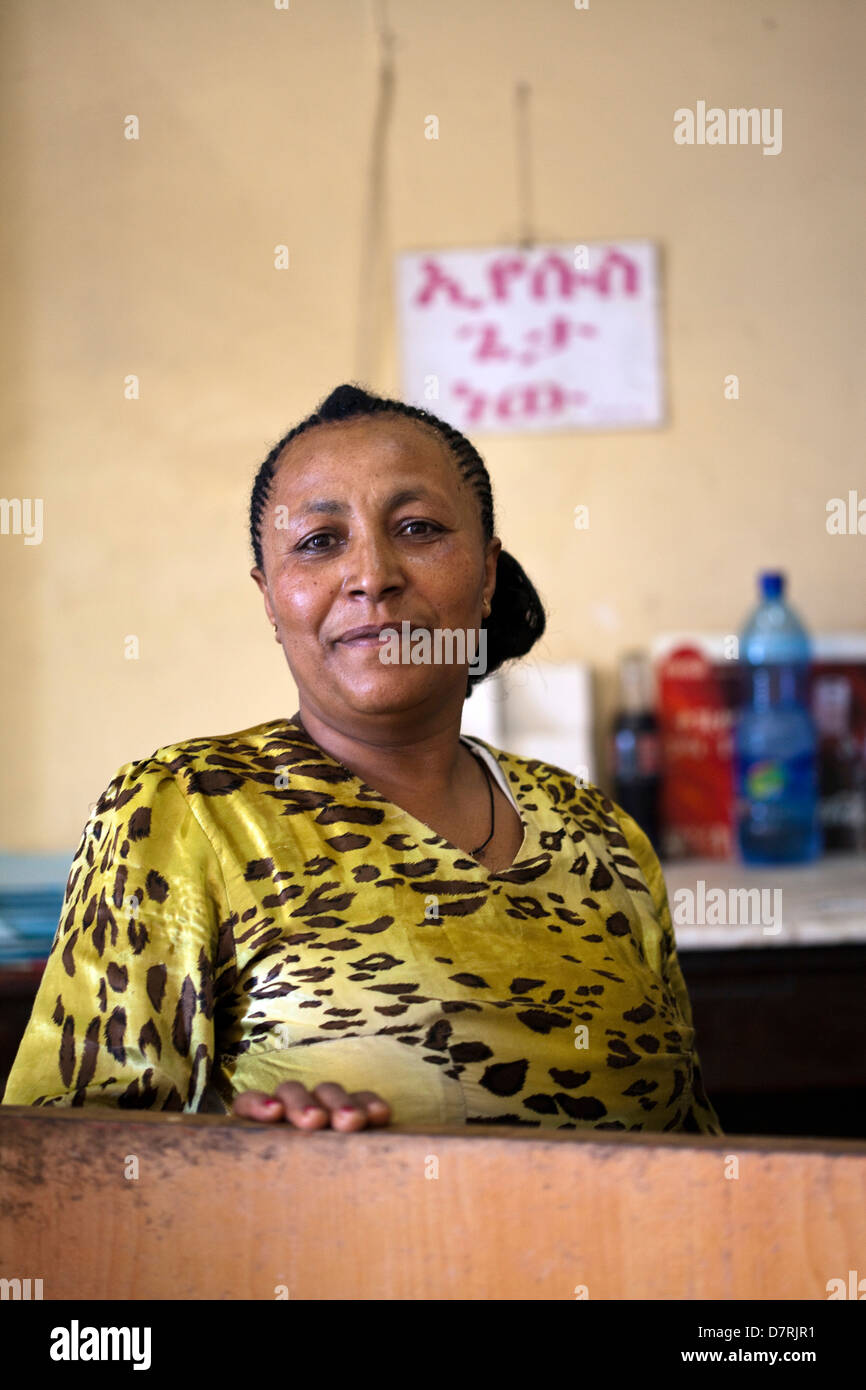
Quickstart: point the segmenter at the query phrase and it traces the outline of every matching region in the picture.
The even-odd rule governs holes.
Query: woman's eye
[[[314,545],[313,542],[318,541],[329,541],[333,538],[330,533],[316,533],[298,546],[298,550],[303,550],[322,551],[330,547],[322,545]]]
[[[340,539],[329,532],[319,532],[307,538],[297,546],[298,551],[313,553],[324,553],[332,547],[330,541]],[[419,537],[440,532],[442,528],[435,523],[422,519],[414,519],[403,523],[399,531],[399,535],[414,535]],[[409,531],[413,527],[421,527],[421,531]]]

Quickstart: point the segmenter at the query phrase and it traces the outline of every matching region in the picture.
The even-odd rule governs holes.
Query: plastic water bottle
[[[743,861],[756,864],[806,863],[816,858],[822,849],[818,803],[818,737],[810,711],[808,687],[811,652],[807,632],[785,600],[785,576],[775,571],[759,575],[761,600],[742,633],[740,647],[744,686],[735,737],[738,837]]]

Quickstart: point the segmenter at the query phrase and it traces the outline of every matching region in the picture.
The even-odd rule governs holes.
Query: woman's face
[[[436,629],[478,630],[492,598],[500,540],[484,541],[477,498],[444,444],[433,432],[401,416],[379,416],[317,426],[293,440],[278,463],[262,525],[263,570],[252,569],[305,707],[329,723],[359,715],[461,708],[466,689],[467,664],[389,664],[380,660],[381,644],[375,639],[352,639],[345,634],[368,625],[392,627],[401,633],[404,619],[434,636]]]

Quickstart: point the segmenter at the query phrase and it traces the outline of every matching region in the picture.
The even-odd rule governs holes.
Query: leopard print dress
[[[621,808],[559,767],[513,755],[476,739],[502,772],[524,823],[524,841],[511,867],[494,873],[349,772],[315,743],[295,714],[230,735],[186,740],[122,766],[95,807],[71,866],[61,917],[35,1005],[6,1087],[5,1104],[114,1106],[158,1110],[228,1109],[235,1094],[293,1079],[312,1087],[326,1080],[382,1094],[399,1124],[499,1125],[720,1134],[719,1122],[702,1084],[689,1000],[679,965],[661,868],[647,837]]]

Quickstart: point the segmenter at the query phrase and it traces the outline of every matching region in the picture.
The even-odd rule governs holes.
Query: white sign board
[[[400,321],[404,400],[433,412],[463,432],[490,433],[659,426],[663,422],[657,253],[653,242],[629,241],[613,243],[553,244],[524,251],[508,247],[403,253],[397,256],[397,297]]]

